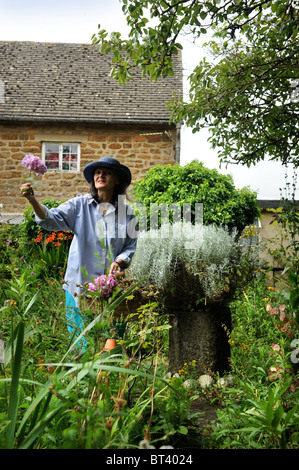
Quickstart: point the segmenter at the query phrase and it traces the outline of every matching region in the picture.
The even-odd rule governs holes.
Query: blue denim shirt
[[[118,258],[123,260],[128,266],[135,252],[137,239],[135,228],[136,221],[133,209],[125,204],[119,204],[117,208],[111,205],[103,216],[99,205],[90,194],[74,197],[56,208],[46,209],[46,216],[42,219],[35,216],[36,222],[44,229],[50,231],[67,230],[73,232],[74,236],[70,247],[67,266],[63,288],[71,294],[84,292],[78,285],[83,285],[85,281],[92,282],[92,278],[107,273],[112,262]]]

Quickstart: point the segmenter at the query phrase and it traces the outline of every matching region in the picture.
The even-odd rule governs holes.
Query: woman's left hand
[[[111,275],[116,274],[121,272],[122,268],[123,261],[121,259],[120,261],[116,261],[111,263],[109,275]]]

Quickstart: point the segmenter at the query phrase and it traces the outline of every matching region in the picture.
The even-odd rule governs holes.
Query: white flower
[[[217,381],[217,385],[221,386],[221,387],[226,385],[226,381],[225,378],[219,378]]]
[[[148,443],[150,442],[146,439],[141,441],[140,441],[139,445],[139,449],[154,449],[156,448]],[[161,446],[160,449],[174,449],[174,447],[165,445],[166,446]]]
[[[183,385],[185,388],[189,388],[195,385],[194,382],[195,381],[190,379],[185,381],[184,381]]]
[[[145,440],[140,441],[139,446],[140,449],[155,449],[155,447],[149,444],[149,441],[145,439]]]
[[[203,389],[204,388],[212,385],[213,381],[212,377],[208,375],[201,375],[199,378],[199,383]]]
[[[230,375],[224,378],[218,378],[217,383],[218,386],[222,387],[227,386],[231,386],[233,383],[233,377],[234,376]]]
[[[226,382],[228,386],[232,386],[233,384],[233,377],[232,375],[228,375],[226,379]]]

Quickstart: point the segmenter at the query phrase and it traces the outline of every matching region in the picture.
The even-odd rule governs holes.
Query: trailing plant
[[[229,299],[237,287],[245,284],[252,277],[254,269],[254,259],[251,251],[240,246],[236,240],[236,233],[230,233],[226,228],[210,226],[175,223],[171,226],[168,226],[169,232],[165,235],[165,226],[160,229],[140,232],[136,252],[128,271],[129,275],[138,280],[145,278],[147,283],[153,285],[165,299],[175,298],[180,305],[185,304],[194,308],[200,303],[206,303]]]

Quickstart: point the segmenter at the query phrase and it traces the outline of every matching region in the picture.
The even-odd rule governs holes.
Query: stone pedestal
[[[172,327],[169,331],[169,358],[170,372],[175,373],[182,369],[184,364],[195,360],[197,371],[199,375],[206,374],[210,372],[219,372],[220,375],[229,370],[230,347],[228,342],[229,338],[226,329],[231,330],[231,319],[230,312],[227,306],[220,305],[216,304],[209,307],[205,310],[195,312],[183,311],[170,311],[170,322]]]

